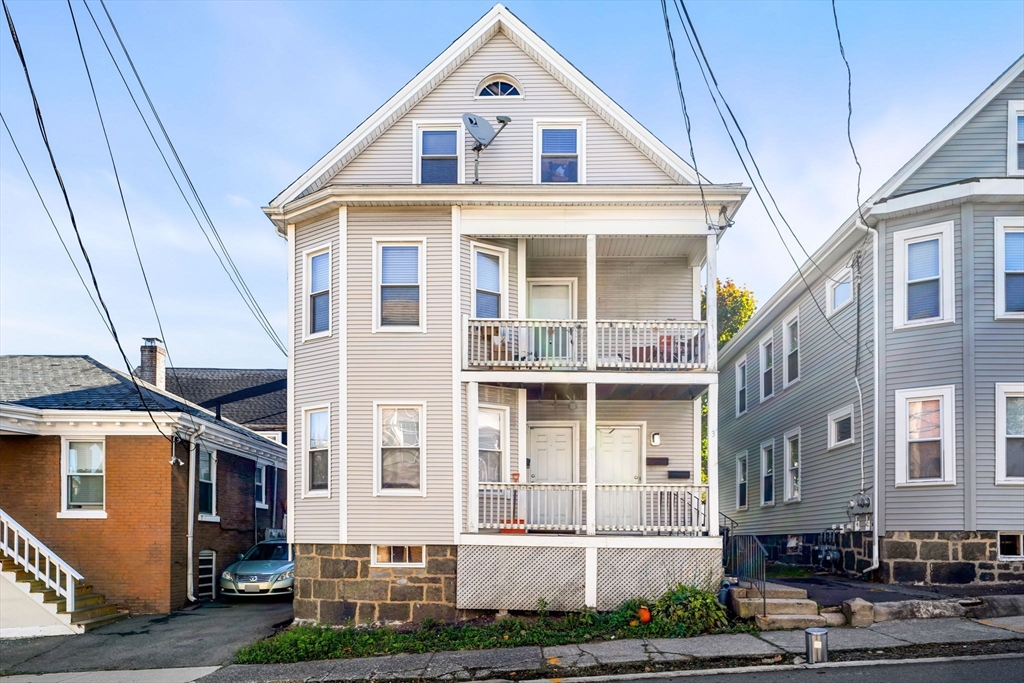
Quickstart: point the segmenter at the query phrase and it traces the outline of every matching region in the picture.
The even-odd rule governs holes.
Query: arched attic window
[[[492,74],[481,81],[476,90],[476,97],[496,97],[507,98],[511,97],[520,98],[523,96],[523,89],[519,82],[511,76],[504,74]]]

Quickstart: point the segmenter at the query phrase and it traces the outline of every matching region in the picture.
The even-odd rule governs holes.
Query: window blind
[[[577,154],[577,129],[542,129],[542,154]]]

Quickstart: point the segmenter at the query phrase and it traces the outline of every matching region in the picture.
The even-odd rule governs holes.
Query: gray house
[[[331,623],[457,618],[465,610],[534,609],[541,598],[554,610],[613,607],[630,596],[661,594],[670,583],[716,578],[722,570],[714,470],[707,485],[700,480],[700,396],[708,393],[712,425],[718,414],[714,303],[701,321],[702,269],[713,284],[719,219],[728,224],[749,188],[707,183],[682,160],[504,7],[497,5],[264,210],[288,243],[292,293],[288,396],[290,485],[289,538],[298,544],[296,618]],[[474,162],[480,120],[503,128]]]
[[[720,353],[722,400],[719,468],[722,512],[737,522],[736,533],[757,535],[771,557],[833,565],[887,581],[945,583],[1024,581],[1024,187],[1024,58],[1019,59],[872,196],[803,266],[803,279],[794,274]]]

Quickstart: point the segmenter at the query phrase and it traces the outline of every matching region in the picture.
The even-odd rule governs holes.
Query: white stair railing
[[[66,612],[73,612],[75,608],[75,595],[76,581],[84,579],[80,574],[5,512],[0,509],[0,551],[47,587],[66,600]]]

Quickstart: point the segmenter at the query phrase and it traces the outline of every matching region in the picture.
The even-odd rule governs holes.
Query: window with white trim
[[[307,493],[318,494],[326,494],[329,489],[330,455],[330,425],[329,408],[309,410],[306,414],[306,451],[305,464]]]
[[[797,311],[783,322],[783,338],[785,371],[784,382],[784,387],[793,383],[799,379],[800,373],[799,344],[799,316]]]
[[[895,391],[896,447],[895,475],[896,486],[955,484],[954,386],[949,386]]]
[[[460,136],[462,129],[460,125],[448,126],[421,126],[416,127],[418,139],[417,144],[419,152],[418,179],[420,184],[456,184],[460,182]]]
[[[503,477],[504,465],[507,459],[506,455],[507,441],[507,419],[508,411],[500,407],[480,407],[478,413],[477,427],[478,433],[478,482],[499,482],[504,481]]]
[[[760,342],[761,393],[761,402],[774,395],[774,336],[770,334]]]
[[[736,384],[735,388],[736,396],[736,415],[739,416],[746,412],[747,408],[747,362],[745,358],[736,364]]]
[[[424,241],[376,241],[375,266],[377,282],[375,293],[375,331],[425,331],[425,295],[423,284],[425,268],[424,256],[425,246]]]
[[[475,318],[507,318],[508,303],[505,290],[507,281],[507,250],[473,243],[472,247],[473,309]]]
[[[747,454],[745,451],[740,453],[736,457],[736,510],[747,510],[747,478],[748,474],[747,463]]]
[[[785,461],[786,465],[784,493],[786,502],[800,501],[801,471],[801,437],[800,430],[798,429],[784,434],[785,454]]]
[[[853,422],[854,408],[852,404],[833,412],[828,415],[828,448],[830,449],[848,445],[854,443],[854,429]]]
[[[198,507],[199,519],[203,521],[218,521],[217,516],[217,488],[216,484],[217,468],[217,452],[198,445]]]
[[[893,305],[894,329],[898,329],[936,323],[952,322],[954,318],[953,243],[953,221],[895,232],[893,236]]]
[[[998,559],[1002,561],[1015,561],[1024,560],[1024,534],[1018,531],[998,532]]]
[[[1009,100],[1008,105],[1007,154],[1007,176],[1024,176],[1024,100]]]
[[[995,389],[996,397],[996,483],[1024,485],[1024,383],[997,383]]]
[[[307,255],[307,280],[308,284],[307,305],[307,322],[306,336],[310,337],[330,334],[331,328],[331,255],[329,247]]]
[[[266,466],[262,464],[257,464],[255,468],[254,487],[254,494],[256,507],[267,508],[266,487]]]
[[[827,315],[830,316],[839,311],[852,301],[853,297],[853,292],[852,269],[846,268],[833,275],[826,283],[826,301]]]
[[[506,74],[494,74],[484,79],[477,88],[476,97],[515,98],[522,98],[522,87],[516,79]]]
[[[63,509],[69,512],[103,511],[105,502],[105,442],[100,440],[84,440],[80,441],[68,441],[65,462],[65,499]]]
[[[996,217],[994,221],[995,233],[995,314],[997,318],[1024,318],[1024,221],[1021,217],[1013,218]]]
[[[774,477],[775,458],[774,449],[774,440],[761,443],[760,450],[761,494],[761,506],[771,506],[775,504],[774,493],[774,488],[775,484]]]
[[[423,404],[390,404],[377,406],[376,452],[377,492],[382,494],[419,495],[425,491],[425,459],[423,451]]]
[[[378,566],[424,567],[426,554],[424,546],[373,545],[371,556],[371,566]]]
[[[548,123],[537,122],[535,134],[537,150],[535,181],[541,183],[585,183],[584,153],[585,137],[584,123],[580,121],[569,123],[552,122]]]

